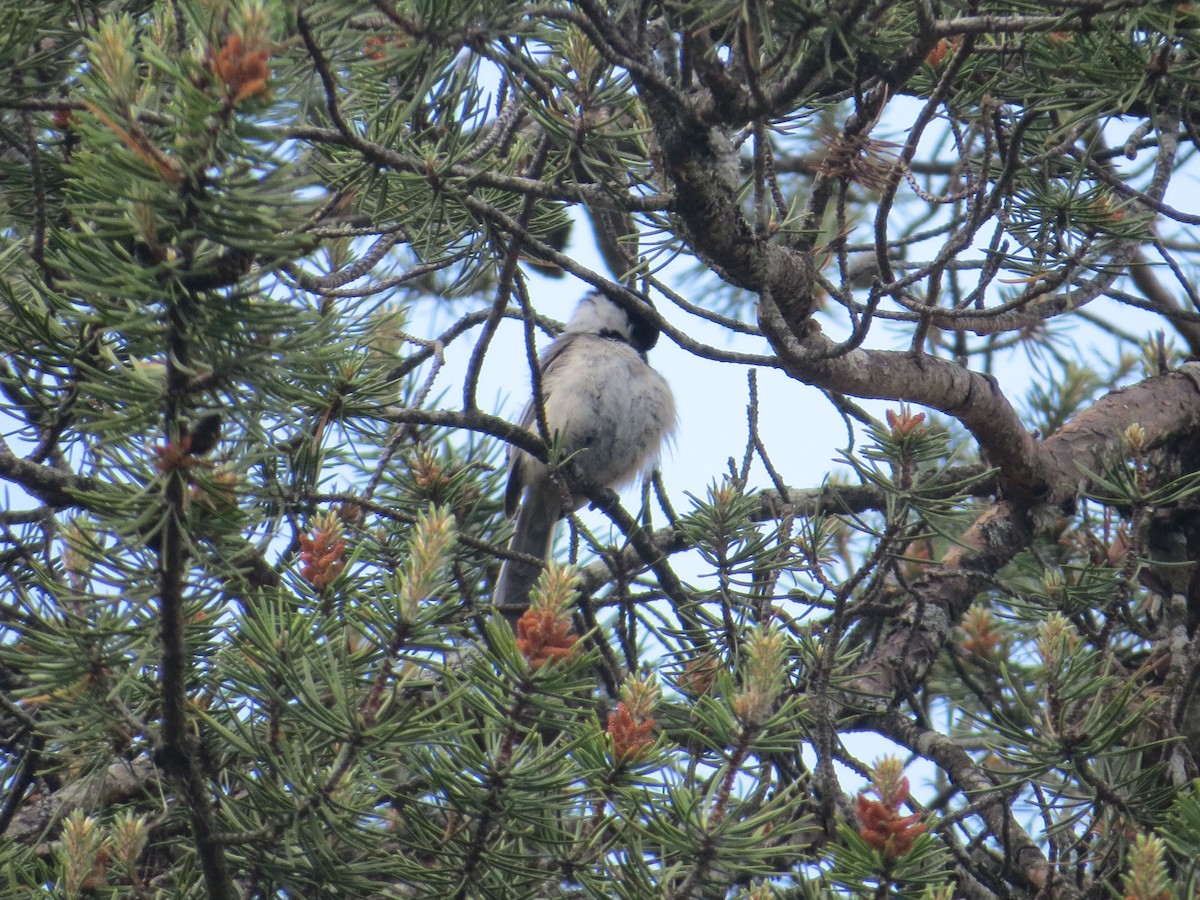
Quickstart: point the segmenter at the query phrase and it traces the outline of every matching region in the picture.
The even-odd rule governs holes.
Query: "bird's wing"
[[[510,518],[515,516],[526,485],[526,481],[521,460],[529,457],[520,448],[510,445],[508,452],[508,478],[505,496],[505,513]],[[561,335],[546,348],[539,360],[539,367],[541,375],[543,402],[549,398],[554,371],[561,362],[564,351],[582,335],[568,333]],[[518,423],[522,428],[536,433],[537,429],[535,401],[531,398],[524,409]]]

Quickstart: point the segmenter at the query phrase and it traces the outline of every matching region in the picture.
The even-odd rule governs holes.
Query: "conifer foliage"
[[[1193,897],[1200,884],[1200,363],[1200,247],[1193,196],[1200,139],[1200,4],[1136,0],[560,0],[318,0],[0,1],[0,882],[4,896],[233,897]],[[481,373],[500,340],[523,341],[528,359],[556,328],[544,285],[553,276],[569,298],[593,288],[657,318],[669,343],[747,384],[745,409],[712,411],[739,443],[726,470],[655,480],[640,498],[597,490],[584,520],[574,513],[515,630],[489,604],[511,526],[502,513],[504,446],[517,444],[570,480],[572,460],[498,414]],[[822,404],[847,423],[843,454],[797,481],[794,461]],[[785,375],[792,401],[764,407],[758,372]],[[786,416],[791,441],[766,440],[765,416]]]

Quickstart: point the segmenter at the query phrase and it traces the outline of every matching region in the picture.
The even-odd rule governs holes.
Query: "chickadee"
[[[677,424],[674,397],[665,379],[647,364],[646,353],[658,341],[659,328],[642,316],[628,312],[602,294],[592,291],[580,301],[563,333],[551,343],[539,359],[546,425],[564,454],[572,459],[585,483],[614,489],[626,486],[654,465],[662,445]],[[509,549],[545,560],[549,558],[555,525],[564,513],[564,497],[546,465],[517,447],[509,447],[505,511],[509,517],[518,514]],[[528,606],[530,593],[542,567],[511,559],[503,564],[493,601],[513,625]],[[537,429],[537,414],[532,399],[521,417],[522,428]],[[571,493],[570,509],[579,509],[589,500],[584,494]]]

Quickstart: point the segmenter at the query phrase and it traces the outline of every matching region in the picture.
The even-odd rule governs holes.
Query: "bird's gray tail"
[[[561,514],[561,496],[557,485],[547,479],[547,484],[529,486],[521,503],[513,536],[509,544],[509,550],[532,556],[544,561],[549,558],[554,528]],[[529,605],[531,592],[542,570],[541,566],[510,558],[504,562],[493,596],[493,603],[513,628]]]

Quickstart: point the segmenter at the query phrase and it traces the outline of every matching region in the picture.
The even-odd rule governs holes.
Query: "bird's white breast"
[[[633,348],[623,342],[587,334],[573,334],[571,352],[559,358],[569,364],[556,368],[553,389],[545,398],[546,422],[552,432],[558,432],[561,448],[571,456],[588,482],[620,488],[632,482],[656,461],[663,443],[675,426],[676,412],[672,393],[665,379],[649,366]]]

